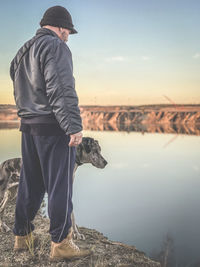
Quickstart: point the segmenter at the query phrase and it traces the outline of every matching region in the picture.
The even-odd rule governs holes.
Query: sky
[[[80,105],[133,105],[156,104],[200,104],[200,14],[200,0],[39,0],[0,0],[0,15],[1,27],[0,50],[0,104],[14,104],[13,87],[9,74],[10,63],[20,47],[28,40],[32,38],[40,26],[39,22],[47,8],[56,5],[64,6],[72,15],[73,23],[79,34],[70,35],[67,43],[72,53],[76,88]]]

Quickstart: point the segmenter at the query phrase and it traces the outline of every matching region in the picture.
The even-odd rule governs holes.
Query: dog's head
[[[83,137],[82,139],[82,143],[77,146],[76,153],[76,162],[80,165],[84,163],[90,163],[94,166],[98,168],[103,168],[107,165],[107,161],[105,160],[101,154],[101,148],[99,145],[98,141],[93,139],[94,138],[87,137]]]

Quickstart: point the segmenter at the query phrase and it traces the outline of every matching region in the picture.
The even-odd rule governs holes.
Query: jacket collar
[[[59,36],[53,31],[49,29],[45,28],[39,28],[36,32],[36,36],[40,37],[39,36],[47,35],[51,35],[56,37],[59,38]]]

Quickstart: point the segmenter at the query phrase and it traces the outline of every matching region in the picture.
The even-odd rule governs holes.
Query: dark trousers
[[[15,223],[13,231],[15,235],[25,235],[34,230],[33,221],[37,212],[39,209],[45,193],[46,191],[48,194],[48,213],[50,220],[50,227],[49,231],[54,242],[60,242],[67,236],[69,228],[71,227],[71,213],[73,208],[72,199],[72,179],[76,153],[76,148],[67,146],[71,137],[64,134],[55,136],[40,136],[32,135],[28,133],[22,132],[22,159],[23,163],[20,175],[20,179],[16,204],[15,219]]]

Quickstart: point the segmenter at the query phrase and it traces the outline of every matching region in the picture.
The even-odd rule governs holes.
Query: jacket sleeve
[[[12,80],[13,82],[14,80],[14,59],[13,59],[10,65],[10,77]]]
[[[45,81],[46,85],[46,92],[48,99],[56,118],[59,123],[61,128],[65,131],[66,135],[67,135],[79,132],[82,130],[82,120],[80,114],[80,110],[78,106],[78,98],[77,94],[75,90],[75,80],[73,76],[73,69],[71,52],[66,44],[55,39],[50,45],[48,52],[45,57],[43,71]]]

